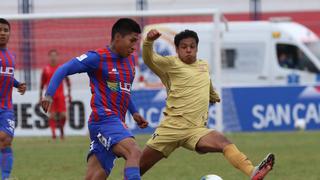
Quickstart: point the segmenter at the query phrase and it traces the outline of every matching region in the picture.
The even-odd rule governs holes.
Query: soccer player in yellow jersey
[[[140,162],[140,171],[142,175],[161,159],[166,158],[177,148],[181,146],[188,149],[199,153],[218,152],[222,152],[226,159],[235,167],[239,169],[253,180],[258,180],[263,179],[272,168],[274,163],[274,154],[269,154],[258,166],[254,167],[249,159],[233,144],[223,135],[217,131],[207,128],[206,125],[208,117],[208,111],[209,103],[216,103],[220,102],[220,98],[213,88],[209,73],[209,68],[207,62],[201,60],[197,60],[197,51],[199,40],[197,35],[194,31],[186,30],[179,33],[175,36],[174,40],[177,56],[160,56],[153,51],[153,42],[161,36],[159,31],[154,29],[149,31],[143,45],[143,59],[146,65],[160,78],[167,90],[167,96],[166,107],[164,113],[164,118],[161,123],[147,143],[142,155]]]

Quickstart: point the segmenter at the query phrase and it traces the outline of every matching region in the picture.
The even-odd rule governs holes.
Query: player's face
[[[50,52],[49,56],[50,64],[52,65],[56,65],[58,58],[58,53],[54,51],[53,51],[51,52]]]
[[[4,24],[0,23],[0,47],[5,48],[9,40],[10,34],[10,30],[8,25],[6,24]]]
[[[131,55],[135,50],[138,42],[139,42],[140,37],[141,36],[137,33],[131,32],[133,33],[128,34],[124,36],[121,36],[119,33],[116,37],[115,42],[115,46],[118,54],[122,57],[127,57]]]
[[[178,55],[178,56],[183,62],[187,64],[191,64],[195,62],[197,57],[197,44],[195,39],[190,37],[191,38],[186,38],[181,40],[178,47],[176,47],[176,51]]]

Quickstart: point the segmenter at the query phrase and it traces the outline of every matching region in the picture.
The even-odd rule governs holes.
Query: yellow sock
[[[243,172],[250,177],[254,169],[254,167],[249,159],[241,152],[238,149],[234,144],[229,144],[223,149],[223,153],[226,159],[235,167]]]

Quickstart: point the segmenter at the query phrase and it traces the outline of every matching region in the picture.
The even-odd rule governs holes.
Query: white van
[[[234,86],[281,85],[298,82],[302,84],[316,83],[317,79],[317,75],[320,71],[320,41],[316,34],[306,27],[300,24],[293,22],[254,21],[248,22],[228,22],[227,26],[221,25],[222,37],[221,41],[222,53],[222,77],[221,81],[223,86]],[[155,43],[155,50],[162,55],[168,55],[175,54],[175,49],[173,41],[175,34],[183,30],[188,29],[193,30],[197,32],[200,40],[198,54],[198,58],[208,60],[211,64],[213,61],[213,56],[212,49],[214,41],[213,36],[213,23],[165,23],[163,24],[157,24],[146,26],[143,33],[143,39],[150,29],[157,29],[163,34]],[[142,67],[142,74],[146,80],[155,81],[146,68]],[[292,79],[294,73],[300,79]]]

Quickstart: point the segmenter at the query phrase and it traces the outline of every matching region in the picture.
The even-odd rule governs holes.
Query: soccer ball
[[[220,176],[212,174],[211,175],[207,175],[202,177],[200,180],[223,180]]]
[[[301,131],[306,129],[306,121],[304,120],[296,120],[294,123],[294,128],[297,130],[301,130]]]

